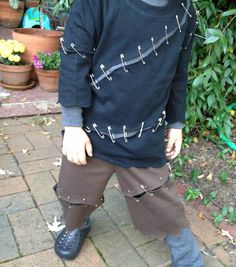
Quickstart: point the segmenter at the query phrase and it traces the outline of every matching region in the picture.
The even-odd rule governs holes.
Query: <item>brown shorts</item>
[[[175,183],[170,177],[171,171],[168,164],[160,168],[137,168],[133,167],[129,168],[124,168],[104,161],[94,157],[88,159],[88,164],[84,166],[80,166],[72,163],[63,155],[59,176],[59,182],[54,188],[63,208],[63,215],[67,230],[71,230],[82,225],[84,219],[90,215],[94,210],[104,202],[103,193],[108,182],[113,173],[116,173],[118,181],[117,187],[125,198],[130,215],[135,226],[140,232],[146,235],[152,235],[158,238],[163,239],[166,234],[170,233],[177,234],[185,227],[189,227],[189,223],[185,215],[183,204],[176,191]]]

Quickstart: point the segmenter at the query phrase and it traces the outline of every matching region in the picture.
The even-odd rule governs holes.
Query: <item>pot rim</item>
[[[11,71],[15,70],[15,71],[19,72],[19,69],[23,69],[31,71],[33,68],[33,63],[31,62],[27,62],[23,65],[8,65],[0,63],[0,71],[8,71],[8,69]]]
[[[57,38],[63,35],[64,34],[60,31],[54,30],[48,30],[37,28],[16,28],[14,29],[13,30],[13,34],[18,34],[27,35],[31,37],[36,36],[43,38]]]

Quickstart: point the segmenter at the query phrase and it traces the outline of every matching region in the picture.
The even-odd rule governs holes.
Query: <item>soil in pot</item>
[[[25,5],[23,1],[20,1],[19,3],[19,7],[18,9],[14,9],[10,6],[8,1],[0,1],[0,25],[7,28],[17,28],[20,24],[24,13],[24,9]]]
[[[35,69],[39,82],[41,89],[43,89],[45,91],[52,93],[58,92],[58,88],[60,72],[59,70],[47,70]]]

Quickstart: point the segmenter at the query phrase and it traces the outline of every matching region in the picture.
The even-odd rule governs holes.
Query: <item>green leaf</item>
[[[233,9],[226,11],[221,14],[221,17],[231,16],[232,15],[236,15],[236,9]]]
[[[217,36],[209,36],[209,38],[208,36],[204,42],[204,44],[208,44],[217,42],[219,39],[219,37]]]
[[[225,216],[226,216],[228,212],[228,208],[229,207],[225,206],[221,209],[221,213]]]

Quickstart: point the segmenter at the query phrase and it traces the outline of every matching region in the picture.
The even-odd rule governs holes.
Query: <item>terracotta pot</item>
[[[17,66],[15,66],[0,64],[0,68],[2,83],[9,85],[17,86],[28,85],[30,79],[32,68],[33,70],[33,65],[34,64],[30,63],[29,64]]]
[[[24,13],[24,9],[25,5],[23,1],[20,1],[18,9],[14,9],[10,6],[8,1],[0,1],[0,25],[7,28],[17,28],[20,24]]]
[[[49,70],[35,69],[36,73],[38,77],[39,83],[42,90],[43,88],[43,90],[51,93],[58,92],[58,88],[60,72],[59,70]]]
[[[12,33],[13,39],[14,39],[25,44],[26,48],[26,50],[22,56],[23,60],[27,62],[33,62],[33,56],[37,54],[37,52],[42,51],[50,51],[52,52],[58,50],[60,47],[60,38],[63,34],[64,33],[58,31],[52,30],[47,30],[36,28],[27,29],[21,28],[17,28],[19,29],[14,29]],[[34,71],[32,73],[32,79],[37,79],[37,77]]]
[[[35,7],[37,7],[38,6],[40,1],[26,0],[26,8]]]

